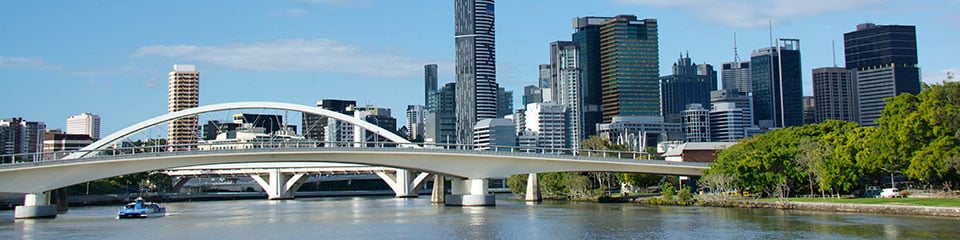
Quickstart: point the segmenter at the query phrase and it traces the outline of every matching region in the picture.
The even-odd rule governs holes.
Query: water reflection
[[[429,203],[429,198],[399,199],[388,197],[368,198],[326,198],[279,201],[260,200],[170,203],[166,205],[171,212],[167,217],[154,219],[116,220],[116,206],[78,207],[55,219],[43,220],[11,220],[13,211],[0,211],[0,239],[126,239],[147,237],[153,239],[387,239],[585,239],[777,239],[791,238],[814,239],[873,239],[880,238],[903,239],[960,239],[960,219],[881,215],[754,209],[646,206],[642,205],[551,202],[532,204],[501,197],[496,207],[451,207]]]

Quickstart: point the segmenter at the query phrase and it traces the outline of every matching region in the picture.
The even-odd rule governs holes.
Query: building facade
[[[196,69],[195,65],[188,65],[176,64],[171,72],[168,73],[168,112],[171,113],[199,106],[199,86],[200,74]],[[199,133],[200,129],[198,120],[196,116],[189,116],[170,121],[168,127],[168,151],[173,151],[193,149],[192,145],[197,143],[200,139]]]
[[[720,103],[715,103],[709,113],[710,135],[710,140],[716,142],[735,142],[740,139],[746,137],[746,129],[751,126],[749,118],[745,117],[745,109],[737,107],[736,103],[730,102],[722,102]]]
[[[303,112],[301,129],[302,135],[307,139],[331,142],[343,142],[352,141],[352,124],[343,122],[324,116],[306,113]],[[324,99],[316,102],[317,107],[350,116],[353,116],[353,108],[358,104],[353,100],[328,99]]]
[[[457,143],[457,139],[456,94],[456,83],[448,83],[432,95],[428,107],[429,112],[425,121],[426,127],[425,138],[425,142],[429,143],[452,144]]]
[[[426,64],[424,67],[424,85],[425,89],[424,94],[424,106],[429,105],[429,97],[432,93],[436,91],[438,87],[438,64]]]
[[[94,114],[88,113],[83,113],[78,115],[68,117],[66,121],[66,134],[85,134],[89,136],[94,139],[100,139],[100,116]]]
[[[817,107],[815,99],[813,96],[802,96],[803,114],[803,123],[806,124],[817,123],[818,121],[816,117],[816,111]]]
[[[557,41],[550,44],[550,54],[552,75],[550,80],[554,83],[557,95],[557,102],[565,108],[567,113],[567,141],[566,146],[577,149],[580,149],[580,143],[589,135],[595,134],[595,132],[586,132],[585,118],[582,86],[580,66],[580,53],[577,43],[570,41]]]
[[[474,150],[501,150],[497,147],[508,147],[501,151],[508,151],[512,150],[512,147],[516,146],[517,136],[515,131],[516,127],[511,120],[499,118],[494,119],[487,119],[481,120],[474,126],[473,131],[474,141],[472,142]]]
[[[636,16],[620,15],[603,22],[600,28],[600,57],[602,100],[602,114],[603,122],[607,123],[611,122],[614,116],[661,116],[660,106],[659,75],[658,28],[656,19],[648,19],[638,20]]]
[[[580,103],[582,117],[578,119],[583,127],[583,135],[588,136],[597,134],[597,124],[602,122],[602,115],[601,108],[602,102],[600,49],[600,28],[604,22],[610,19],[610,17],[581,17],[574,20],[573,27],[576,31],[572,35],[572,39],[578,50],[579,82]]]
[[[421,105],[408,105],[406,113],[406,120],[407,138],[412,141],[423,141],[424,137],[427,116],[429,112],[425,106]]]
[[[711,142],[711,136],[710,111],[704,108],[703,105],[694,103],[695,104],[688,104],[686,110],[682,111],[682,120],[684,136],[684,142]]]
[[[802,94],[803,90],[802,81],[800,48],[798,39],[777,39],[777,46],[759,49],[754,51],[751,57],[751,73],[753,88],[754,119],[756,124],[762,127],[779,127],[799,126],[803,124]]]
[[[546,103],[531,103],[526,106],[526,110],[523,115],[524,119],[524,124],[521,135],[531,137],[532,141],[520,146],[528,147],[549,148],[567,148],[566,112],[563,106],[554,102]]]
[[[497,113],[497,118],[502,118],[513,113],[514,108],[513,105],[513,91],[508,91],[501,87],[497,91],[498,100]]]
[[[730,62],[722,63],[721,72],[722,89],[734,89],[740,92],[752,92],[752,82],[750,65],[750,61],[741,61],[739,62]]]
[[[681,56],[673,66],[673,74],[668,76],[660,77],[660,87],[663,116],[667,122],[680,122],[680,116],[688,104],[701,104],[701,106],[710,106],[710,92],[716,90],[716,73],[710,64],[694,64],[687,54],[687,57]]]
[[[495,9],[494,0],[457,0],[455,4],[455,29],[457,101],[457,134],[459,143],[468,144],[473,143],[473,127],[478,120],[497,117],[498,98],[497,93],[498,85],[496,80],[495,39]]]
[[[557,101],[556,83],[552,80],[552,66],[549,64],[541,64],[538,66],[539,74],[538,86],[543,93],[542,98],[544,102]]]
[[[877,25],[870,23],[864,23],[857,26],[856,31],[844,33],[844,45],[846,68],[856,72],[859,120],[861,125],[868,126],[876,126],[875,120],[879,118],[882,110],[886,104],[882,99],[903,93],[920,94],[920,76],[917,53],[917,42],[915,26],[893,25]]]
[[[671,123],[665,122],[663,118],[658,116],[616,116],[611,123],[597,124],[598,135],[602,138],[616,144],[627,146],[632,150],[637,151],[642,151],[648,148],[656,148],[659,142],[680,141],[684,139],[684,135],[681,123]]]
[[[817,122],[821,122],[830,119],[855,122],[859,122],[857,106],[856,86],[856,81],[853,76],[853,71],[845,68],[833,67],[825,67],[823,68],[817,68],[812,70],[813,80],[814,99],[816,107],[815,113]]]
[[[751,96],[747,93],[739,91],[735,89],[723,89],[711,92],[711,103],[714,108],[717,104],[724,103],[733,103],[735,108],[743,109],[743,116],[747,122],[749,127],[753,125],[753,116],[752,112],[753,106],[753,100]]]

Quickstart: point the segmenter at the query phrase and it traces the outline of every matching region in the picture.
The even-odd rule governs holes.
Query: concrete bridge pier
[[[431,203],[445,203],[445,177],[440,175],[435,175],[434,180],[431,198]]]
[[[57,205],[51,205],[51,192],[36,193],[32,193],[25,195],[24,206],[16,206],[14,214],[16,219],[29,218],[55,218],[57,215]]]
[[[415,198],[419,196],[418,190],[420,189],[425,181],[431,174],[423,172],[415,175],[412,171],[403,169],[397,169],[395,173],[391,175],[383,171],[377,171],[376,174],[386,182],[395,193],[397,198]]]
[[[537,173],[529,173],[526,188],[525,200],[529,202],[538,202],[542,201],[542,200]]]
[[[257,182],[264,190],[268,194],[268,199],[272,200],[293,199],[294,197],[294,193],[305,181],[307,179],[306,174],[302,173],[290,174],[284,174],[278,169],[271,169],[268,176],[268,180],[266,180],[259,174],[251,175],[251,178]]]
[[[495,206],[495,196],[489,193],[488,188],[488,179],[483,178],[481,179],[451,180],[451,194],[445,197],[444,205],[453,206]]]

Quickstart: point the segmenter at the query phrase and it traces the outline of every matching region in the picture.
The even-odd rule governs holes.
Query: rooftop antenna
[[[737,45],[737,41],[736,32],[733,33],[734,46],[733,44],[734,56],[734,61],[735,63],[739,63],[740,59],[738,53]]]
[[[770,46],[771,48],[775,45],[773,43],[772,30],[772,18],[769,18],[768,20],[769,32],[769,36]]]
[[[835,41],[836,40],[832,41],[832,47],[833,61],[833,65],[836,69],[837,66],[836,61],[836,52],[835,45]]]

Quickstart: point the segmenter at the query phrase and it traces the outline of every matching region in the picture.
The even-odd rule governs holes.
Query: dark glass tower
[[[799,126],[803,124],[802,85],[801,58],[798,39],[777,39],[777,46],[755,50],[751,57],[751,71],[754,103],[754,122],[761,127],[780,127]]]
[[[602,114],[600,110],[601,103],[601,89],[600,46],[600,27],[603,22],[612,18],[606,17],[584,17],[575,19],[573,27],[577,30],[571,37],[579,50],[579,60],[580,80],[579,84],[581,100],[582,114],[582,124],[585,137],[597,134],[596,128],[596,124],[601,122],[602,118]]]
[[[429,97],[433,92],[437,91],[438,83],[438,64],[428,64],[424,66],[425,75],[424,76],[425,89],[424,94],[424,106],[429,106]]]
[[[600,27],[600,53],[601,107],[603,122],[607,123],[611,122],[614,116],[661,116],[660,105],[658,44],[657,20],[653,19],[637,20],[636,16],[626,15],[621,15],[603,22]]]
[[[858,103],[860,124],[868,126],[876,125],[875,121],[886,104],[882,99],[905,93],[920,94],[920,75],[917,54],[916,31],[914,26],[889,25],[877,25],[870,23],[857,25],[857,30],[844,34],[844,44],[846,64],[846,68],[856,72],[856,76],[859,104]]]
[[[457,131],[459,143],[468,144],[473,143],[473,127],[479,119],[497,118],[497,93],[498,85],[496,81],[495,54],[494,0],[455,0],[455,27],[457,102]]]
[[[710,104],[710,92],[716,90],[716,74],[711,65],[707,64],[698,65],[693,63],[688,54],[686,57],[681,56],[673,66],[673,74],[666,76],[660,78],[660,85],[663,108],[663,116],[667,122],[680,122],[681,112],[683,112],[688,104],[696,103],[709,108]]]

